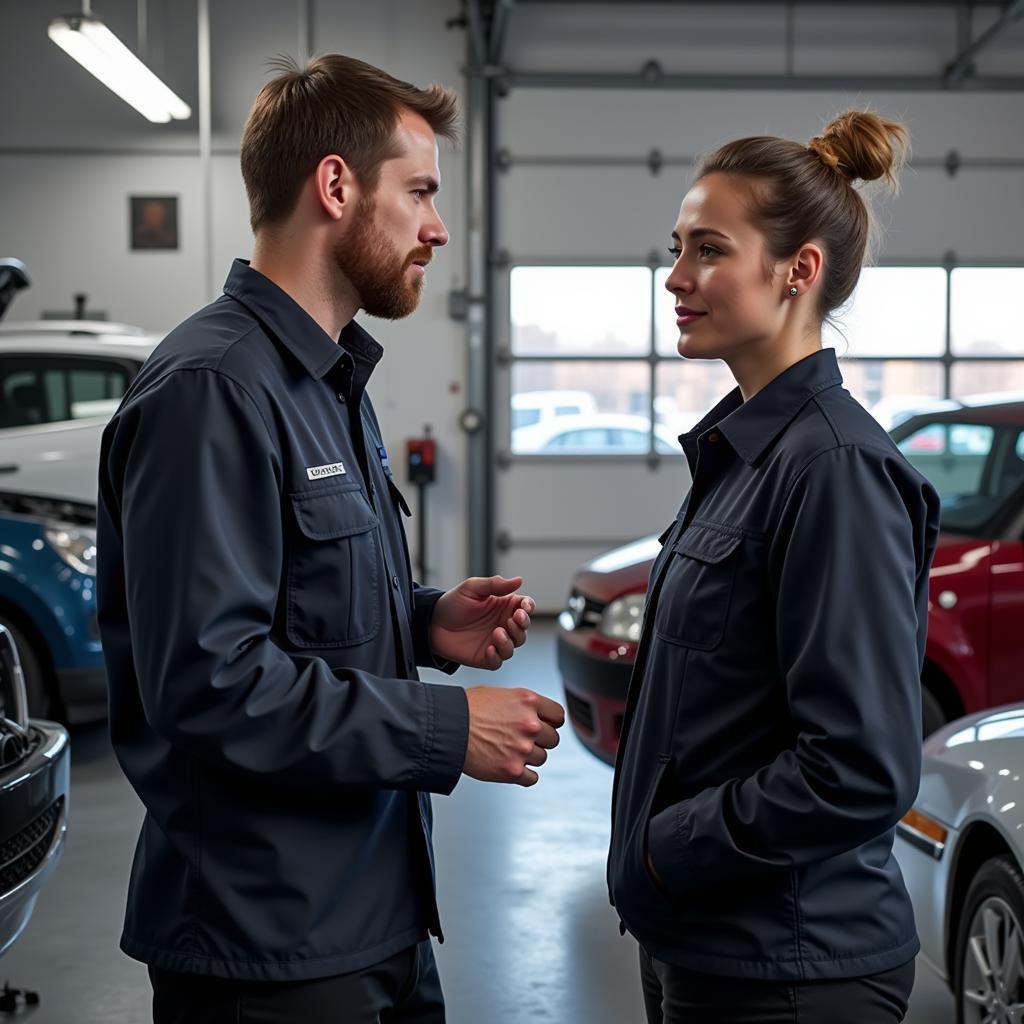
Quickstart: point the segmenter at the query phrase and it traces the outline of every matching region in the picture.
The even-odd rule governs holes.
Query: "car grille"
[[[57,519],[62,522],[92,527],[96,525],[96,506],[70,500],[66,500],[0,491],[0,511],[42,519]]]
[[[600,622],[606,605],[587,597],[574,588],[569,599],[567,613],[571,618],[574,629],[597,626]]]
[[[44,860],[51,847],[62,813],[64,798],[61,797],[26,827],[4,842],[0,849],[0,894],[8,892],[20,884],[34,872]]]
[[[567,705],[569,713],[576,726],[593,735],[595,731],[593,710],[589,702],[567,691],[566,696]]]

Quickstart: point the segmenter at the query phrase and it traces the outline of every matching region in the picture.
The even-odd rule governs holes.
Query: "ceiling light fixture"
[[[151,122],[166,123],[173,119],[183,120],[191,117],[192,109],[166,85],[107,28],[101,20],[92,15],[88,0],[84,0],[82,13],[54,18],[49,24],[48,35],[60,47],[111,90]]]

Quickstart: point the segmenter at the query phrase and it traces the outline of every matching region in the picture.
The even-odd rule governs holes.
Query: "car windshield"
[[[923,421],[919,418],[893,429],[893,436],[904,455],[935,487],[941,499],[941,524],[943,531],[983,537],[992,521],[1007,509],[1008,502],[1020,501],[1024,483],[1024,427],[1005,424],[990,424],[963,422]]]

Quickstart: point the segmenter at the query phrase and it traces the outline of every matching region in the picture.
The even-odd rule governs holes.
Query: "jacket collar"
[[[713,427],[718,429],[741,458],[752,466],[814,396],[827,389],[843,383],[834,348],[825,348],[795,363],[780,374],[748,401],[744,402],[738,386],[717,404],[692,430],[679,437],[685,447]]]
[[[347,352],[354,363],[364,366],[366,378],[383,355],[383,348],[353,320],[345,326],[337,344],[296,301],[272,281],[252,268],[247,260],[235,259],[224,286],[224,292],[245,306],[298,361],[313,379],[321,380]]]

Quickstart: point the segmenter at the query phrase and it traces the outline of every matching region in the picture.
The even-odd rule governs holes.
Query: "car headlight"
[[[90,576],[96,576],[96,531],[91,528],[57,525],[45,528],[44,534],[48,543],[67,565],[81,573]]]
[[[646,598],[646,594],[631,594],[612,602],[604,609],[598,629],[600,633],[610,638],[632,642],[639,642],[641,634],[644,609]]]

